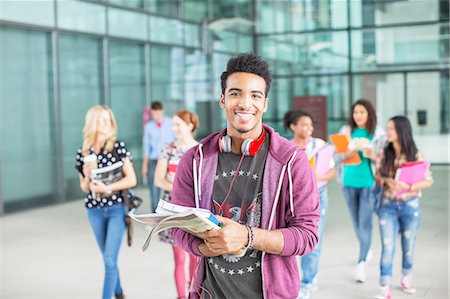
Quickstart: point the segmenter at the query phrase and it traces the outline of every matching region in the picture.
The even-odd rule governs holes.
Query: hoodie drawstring
[[[294,212],[293,199],[293,186],[291,169],[291,165],[294,160],[295,156],[296,156],[297,152],[294,152],[288,163],[288,168],[287,166],[288,171],[289,187],[290,203],[290,207],[293,218],[295,216]]]
[[[196,208],[199,208],[198,188],[197,171],[197,169],[195,157],[193,159],[193,174],[194,192],[195,204]]]
[[[270,216],[268,230],[270,230],[271,229],[274,218],[275,213],[277,204],[278,204],[278,200],[281,192],[281,188],[283,180],[284,175],[286,170],[286,166],[285,164],[282,168],[280,178],[279,176],[279,181],[277,186],[277,190],[275,196],[274,202],[272,208],[271,214]]]
[[[293,185],[292,178],[291,165],[295,158],[297,154],[297,150],[291,157],[288,162],[287,165],[284,165],[281,171],[281,175],[280,175],[274,202],[272,209],[272,212],[269,220],[269,224],[268,229],[270,230],[273,222],[276,208],[281,192],[281,187],[283,183],[284,175],[287,167],[288,177],[289,192],[290,198],[290,209],[293,216],[295,216],[294,212],[293,195]]]
[[[199,166],[197,169],[197,162],[194,156],[193,161],[193,173],[194,189],[194,193],[196,209],[200,207],[199,201],[201,201],[201,176],[202,172],[203,156],[202,148],[203,144],[200,143],[198,146],[199,148],[199,153],[200,157],[199,162]]]
[[[202,148],[203,144],[200,143],[199,146],[200,161],[199,162],[198,180],[198,197],[200,202],[201,200],[201,194],[202,190],[201,186],[202,174],[203,156],[203,153]]]

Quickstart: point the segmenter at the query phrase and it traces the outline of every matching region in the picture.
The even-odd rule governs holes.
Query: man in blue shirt
[[[148,177],[151,200],[151,212],[155,212],[160,196],[160,190],[154,184],[154,174],[156,166],[163,144],[170,143],[175,140],[172,130],[172,119],[164,115],[164,112],[162,103],[156,101],[151,104],[151,110],[152,120],[145,124],[143,136],[143,151],[144,155],[142,167],[142,173],[143,177]]]

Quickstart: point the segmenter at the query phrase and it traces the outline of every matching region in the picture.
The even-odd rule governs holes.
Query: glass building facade
[[[334,133],[346,120],[352,102],[362,97],[369,99],[375,104],[382,127],[389,117],[401,113],[411,118],[419,147],[433,163],[449,163],[450,97],[449,69],[450,45],[449,2],[445,0],[329,0],[325,1],[299,0],[49,0],[0,0],[0,213],[82,197],[74,164],[74,155],[82,140],[82,127],[87,109],[94,104],[107,104],[114,110],[119,126],[119,135],[133,153],[135,167],[138,171],[142,160],[142,110],[154,100],[162,100],[169,115],[181,108],[192,109],[200,115],[201,123],[198,138],[224,127],[225,120],[218,106],[220,91],[220,75],[230,57],[239,52],[255,51],[270,63],[274,76],[266,122],[282,132],[282,115],[292,107],[293,98],[304,96],[321,96],[326,98],[328,133]]]

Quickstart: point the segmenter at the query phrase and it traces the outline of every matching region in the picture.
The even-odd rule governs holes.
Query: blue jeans
[[[376,202],[376,197],[373,192],[374,188],[356,188],[344,186],[343,191],[351,215],[353,226],[359,242],[360,250],[358,262],[365,261],[371,245],[372,231],[372,220]]]
[[[118,255],[125,230],[125,215],[126,207],[122,204],[116,204],[116,205],[99,208],[88,209],[88,217],[103,257],[105,272],[102,299],[111,299],[116,294],[122,293],[122,290],[120,282],[118,266]]]
[[[312,283],[314,279],[318,272],[319,261],[321,252],[322,240],[325,224],[326,224],[328,207],[328,191],[326,185],[319,189],[320,201],[320,219],[318,225],[318,232],[319,240],[314,250],[310,253],[306,255],[299,257],[300,259],[302,272],[301,287]]]
[[[407,275],[412,273],[413,266],[414,248],[417,231],[421,222],[421,211],[419,198],[414,197],[410,199],[403,201],[402,200],[396,201],[385,198],[382,199],[380,207],[378,211],[380,229],[382,244],[382,253],[380,265],[381,276],[380,281],[380,285],[391,285],[392,266],[395,253],[397,236],[401,235],[402,255],[402,274]]]
[[[155,186],[154,183],[154,176],[157,163],[158,160],[149,160],[149,161],[148,182],[150,191],[150,196],[151,196],[150,200],[150,204],[151,212],[154,213],[157,207],[160,197],[160,189]]]

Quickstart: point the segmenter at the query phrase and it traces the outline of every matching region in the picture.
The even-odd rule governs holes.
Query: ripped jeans
[[[422,213],[420,206],[420,201],[418,197],[414,197],[408,200],[393,200],[383,197],[378,212],[380,229],[382,244],[382,252],[380,266],[381,275],[380,280],[380,285],[391,285],[392,269],[393,260],[395,255],[396,243],[397,238],[400,234],[401,238],[402,252],[402,275],[411,275],[413,268],[414,249],[416,236],[421,220]]]

